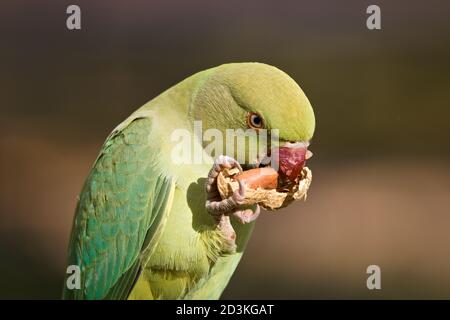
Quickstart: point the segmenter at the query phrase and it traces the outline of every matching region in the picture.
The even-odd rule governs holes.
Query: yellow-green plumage
[[[86,181],[77,207],[69,249],[69,264],[81,266],[81,290],[64,289],[64,299],[218,299],[225,288],[241,257],[254,223],[243,225],[233,221],[237,237],[237,251],[230,254],[224,249],[224,238],[205,209],[206,194],[204,184],[211,164],[174,165],[171,155],[174,144],[170,137],[173,130],[183,128],[193,132],[193,120],[202,120],[204,129],[215,128],[220,130],[246,128],[245,117],[248,111],[256,111],[262,114],[269,127],[280,129],[280,139],[308,141],[314,132],[314,115],[308,100],[296,83],[284,73],[273,67],[256,63],[224,65],[198,73],[166,91],[139,109],[115,129],[106,141]],[[194,139],[193,143],[202,148],[202,142]]]

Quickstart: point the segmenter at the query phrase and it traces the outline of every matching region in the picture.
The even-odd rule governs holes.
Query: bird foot
[[[222,170],[227,169],[239,168],[237,169],[242,172],[242,168],[236,160],[227,156],[219,156],[215,161],[212,168],[209,173],[206,184],[206,190],[207,194],[206,207],[207,212],[216,220],[218,229],[226,239],[228,250],[226,251],[234,252],[236,247],[235,241],[236,237],[236,234],[230,222],[230,215],[233,215],[240,223],[244,224],[252,222],[259,216],[260,212],[259,204],[257,205],[254,211],[251,209],[242,209],[241,206],[244,202],[245,188],[246,188],[244,182],[239,181],[239,188],[228,198],[222,200],[217,187],[217,177]]]
[[[234,212],[233,211],[233,216],[235,216],[241,224],[244,224],[252,222],[256,220],[260,214],[260,206],[256,204],[256,207],[254,211],[251,209],[238,210]]]

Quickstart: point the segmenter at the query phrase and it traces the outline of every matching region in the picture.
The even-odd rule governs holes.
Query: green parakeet
[[[68,264],[80,267],[80,289],[68,289],[65,283],[63,297],[67,299],[218,299],[229,281],[243,253],[254,224],[248,210],[242,211],[235,210],[242,195],[241,189],[229,199],[220,202],[214,190],[214,179],[220,169],[228,164],[233,155],[221,155],[222,162],[211,158],[209,162],[182,164],[173,162],[173,131],[182,129],[193,134],[193,121],[201,121],[203,130],[214,129],[224,132],[228,129],[246,129],[253,126],[279,130],[280,143],[307,142],[312,138],[315,122],[313,110],[306,96],[294,80],[277,68],[262,63],[231,63],[197,73],[164,92],[140,108],[114,129],[106,140],[86,180],[78,201],[70,240]],[[207,143],[198,139],[192,139],[192,147],[204,151]],[[252,207],[251,213],[256,215],[259,208]],[[253,158],[241,165],[252,165]],[[228,211],[235,211],[240,214],[230,215]]]

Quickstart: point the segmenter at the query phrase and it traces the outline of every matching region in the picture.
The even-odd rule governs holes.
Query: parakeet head
[[[223,65],[206,71],[204,76],[193,96],[190,108],[190,114],[193,119],[202,121],[203,130],[212,129],[218,129],[225,134],[227,129],[252,129],[259,130],[266,129],[270,131],[277,128],[280,147],[280,167],[287,156],[291,160],[300,161],[306,157],[306,150],[315,128],[315,117],[310,102],[297,83],[284,72],[272,66],[260,63],[233,63]],[[251,163],[256,160],[247,157],[246,161]],[[258,139],[248,135],[247,140]],[[232,157],[236,158],[236,154],[226,154]],[[262,152],[269,153],[270,148]]]

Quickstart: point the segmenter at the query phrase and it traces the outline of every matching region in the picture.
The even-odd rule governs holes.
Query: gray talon
[[[236,207],[243,204],[245,199],[245,188],[246,190],[245,184],[243,181],[239,180],[239,189],[233,192],[233,195],[230,197],[232,198],[234,202]]]
[[[251,222],[255,220],[259,214],[260,210],[258,204],[254,213],[252,209],[238,210],[239,206],[243,204],[245,199],[245,193],[246,187],[244,181],[239,181],[239,189],[233,192],[233,193],[228,199],[223,199],[222,200],[217,188],[217,177],[221,171],[225,169],[238,168],[242,173],[242,168],[236,160],[227,156],[219,156],[215,161],[213,166],[209,172],[206,184],[207,199],[205,204],[206,210],[217,222],[217,227],[227,239],[228,244],[226,249],[224,250],[232,252],[235,248],[235,241],[236,235],[230,221],[229,215],[233,215],[243,224]]]
[[[244,224],[249,223],[255,221],[260,214],[260,206],[258,205],[257,204],[254,212],[252,209],[239,210],[234,212],[233,215],[238,219],[240,223]]]
[[[214,216],[218,216],[224,214],[228,214],[234,210],[238,206],[243,203],[245,191],[245,187],[241,182],[239,186],[239,190],[230,197],[226,199],[222,200],[218,192],[217,187],[217,177],[222,170],[226,168],[232,168],[237,167],[241,172],[242,169],[239,163],[234,159],[230,157],[226,156],[219,156],[215,161],[213,166],[208,175],[206,183],[207,198],[206,205],[206,209],[210,214]]]

